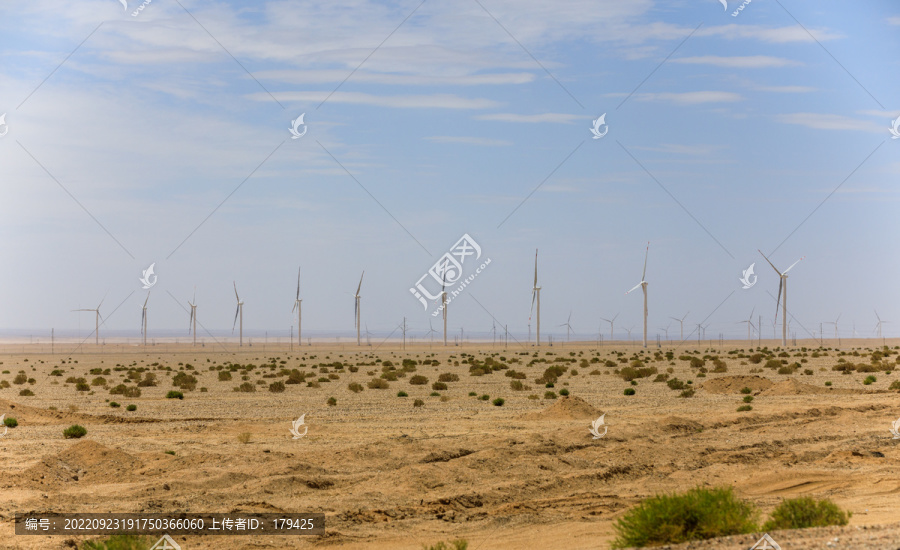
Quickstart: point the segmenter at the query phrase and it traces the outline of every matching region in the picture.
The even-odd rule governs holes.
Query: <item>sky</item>
[[[521,342],[536,328],[531,298],[537,249],[543,336],[580,339],[608,336],[615,316],[615,338],[639,337],[643,305],[639,284],[646,253],[650,339],[679,336],[679,317],[690,339],[702,323],[707,337],[746,338],[748,317],[772,339],[779,279],[758,250],[782,270],[804,257],[789,273],[788,311],[796,338],[819,337],[819,328],[873,338],[878,314],[888,338],[900,332],[898,269],[900,142],[890,131],[900,114],[900,7],[896,2],[684,1],[504,0],[297,2],[293,1],[93,0],[65,3],[36,0],[0,3],[0,335],[92,334],[94,313],[71,311],[101,305],[102,335],[138,338],[146,299],[149,335],[187,337],[190,299],[197,299],[198,337],[231,336],[236,307],[234,285],[244,303],[244,336],[291,335],[298,268],[300,273],[304,337],[354,335],[354,295],[362,273],[360,323],[378,339],[393,333],[406,317],[409,335],[424,338],[441,324],[436,301],[414,297],[417,281],[434,296],[441,286],[429,273],[464,235],[478,246],[444,277],[468,281],[447,307],[449,333],[487,339],[507,328]],[[140,279],[152,263],[149,293]],[[740,279],[754,263],[749,289]]]

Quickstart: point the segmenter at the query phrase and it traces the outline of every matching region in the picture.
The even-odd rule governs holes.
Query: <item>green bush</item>
[[[428,378],[424,376],[420,375],[415,375],[410,378],[409,383],[413,385],[423,385],[427,384],[428,380]]]
[[[688,388],[684,390],[683,390],[679,396],[679,397],[684,398],[689,398],[694,396],[696,391],[692,388]]]
[[[877,381],[876,377],[874,375],[870,375],[865,378],[863,382],[865,385],[869,385]]]
[[[424,401],[420,399],[416,399],[413,404],[414,407],[420,407],[424,406]]]
[[[407,397],[408,395],[408,393],[402,390],[397,393],[397,397]]]
[[[685,388],[685,383],[676,377],[671,379],[666,382],[668,387],[673,390],[681,390]]]
[[[120,406],[121,405],[117,402],[113,401],[109,403],[110,407],[115,408],[119,408]]]
[[[12,417],[6,417],[8,418],[4,418],[3,422],[4,426],[11,428],[13,428],[17,427],[18,423],[16,418]]]
[[[740,393],[744,394],[748,394],[752,393],[752,389],[748,387],[745,387],[740,390]]]
[[[562,396],[567,396],[570,394],[569,390],[564,388],[559,391],[559,394]]]
[[[430,546],[426,545],[423,545],[423,550],[467,550],[468,546],[468,542],[464,539],[458,539],[460,540],[455,540],[448,544],[442,541]]]
[[[743,406],[739,406],[737,409],[738,412],[744,412],[752,410],[752,406],[750,405],[741,405]]]
[[[756,519],[759,513],[752,504],[738,499],[730,487],[706,489],[697,487],[681,494],[658,495],[648,498],[627,512],[613,525],[618,537],[612,543],[612,548],[655,546],[707,539],[716,537],[756,532],[757,528]]]
[[[745,395],[743,398],[743,402],[747,403],[751,403],[754,399],[754,397],[749,395]]]
[[[503,406],[503,405],[505,402],[506,401],[502,398],[497,398],[492,401],[493,405],[498,406]]]
[[[847,525],[849,518],[848,514],[831,501],[826,499],[818,501],[808,497],[784,500],[772,513],[769,520],[764,524],[763,529],[767,531],[787,529],[797,529],[835,525]]]
[[[628,396],[635,395],[636,391],[632,388],[626,388],[623,393],[624,395]]]
[[[269,391],[273,393],[281,393],[285,391],[286,387],[283,381],[277,381],[272,383],[268,387]]]
[[[137,408],[138,407],[134,404],[129,404],[126,408],[127,411],[135,411]]]
[[[154,541],[143,536],[123,534],[111,535],[108,539],[102,540],[87,541],[82,544],[81,550],[144,550],[149,547]]]
[[[436,382],[432,384],[432,389],[436,391],[440,391],[447,390],[448,388],[447,384],[443,382]]]
[[[455,374],[451,373],[444,373],[439,376],[438,380],[441,382],[454,382],[459,381],[459,376]]]
[[[544,395],[544,399],[556,399],[557,397],[556,393],[550,390],[546,391]]]
[[[221,381],[230,381],[232,378],[232,374],[228,371],[223,371],[225,370],[221,371],[218,371],[218,380]]]
[[[66,439],[75,438],[80,438],[87,434],[87,430],[83,427],[77,424],[69,427],[64,430],[63,434]]]
[[[383,379],[378,378],[374,378],[368,382],[367,385],[370,389],[388,389],[389,385],[388,381]]]
[[[891,390],[896,390],[900,391],[900,380],[896,380],[891,383],[891,384],[888,389]]]
[[[338,403],[337,402],[336,398],[332,397],[329,397],[326,402],[329,406],[334,406]]]
[[[349,390],[355,393],[359,393],[360,392],[364,389],[362,385],[358,383],[354,382],[349,384],[348,387]]]
[[[168,392],[167,393],[165,397],[168,399],[183,399],[183,393],[178,391],[172,390]]]
[[[243,383],[239,386],[234,389],[234,391],[243,392],[248,393],[257,391],[255,385],[248,381]]]
[[[26,388],[26,389],[21,390],[19,393],[20,396],[34,396],[35,394],[31,390]]]

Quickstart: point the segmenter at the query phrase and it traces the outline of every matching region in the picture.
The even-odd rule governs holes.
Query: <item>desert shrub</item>
[[[28,379],[27,375],[23,373],[20,373],[15,376],[12,383],[20,385],[26,383]]]
[[[774,369],[772,370],[777,369],[781,367],[782,365],[781,361],[776,359],[770,359],[765,363],[764,368]]]
[[[3,421],[3,425],[7,427],[13,428],[17,427],[18,423],[16,418],[12,417],[6,417]]]
[[[784,500],[772,513],[769,520],[764,524],[763,529],[769,531],[787,529],[797,529],[835,525],[847,525],[849,516],[829,499],[817,500],[807,497]]]
[[[803,374],[806,375],[813,375],[814,373],[815,372],[811,369],[804,369]]]
[[[249,442],[251,438],[251,434],[248,432],[243,432],[239,434],[238,434],[237,438],[240,443],[245,444],[249,443]]]
[[[423,385],[427,384],[428,380],[428,378],[424,376],[420,375],[415,375],[410,378],[409,383],[413,385]]]
[[[280,381],[275,381],[268,386],[269,391],[273,393],[281,393],[285,391],[286,387],[284,382]]]
[[[426,545],[423,545],[423,550],[467,550],[468,544],[465,539],[460,539],[452,541],[450,544],[448,544],[442,541],[430,546]]]
[[[129,404],[126,408],[127,411],[135,411],[137,408],[138,407],[134,404]]]
[[[138,387],[152,387],[157,385],[156,375],[147,371],[143,380],[139,381],[137,384]]]
[[[570,393],[568,389],[563,388],[563,389],[560,390],[559,393],[561,396],[568,396]]]
[[[386,371],[386,372],[381,373],[380,378],[387,381],[396,381],[398,378],[398,373],[395,371]]]
[[[183,393],[178,391],[172,390],[168,392],[167,393],[165,397],[168,399],[183,399]]]
[[[483,401],[488,401],[490,398],[490,396],[486,394],[484,394],[480,396],[479,399]]]
[[[688,388],[681,392],[680,396],[678,397],[685,398],[689,398],[694,396],[696,391],[692,388]]]
[[[676,377],[671,379],[666,382],[668,387],[673,390],[681,390],[685,388],[685,383]]]
[[[107,382],[105,378],[101,377],[95,377],[91,382],[91,386],[105,386]]]
[[[334,406],[338,403],[337,402],[336,398],[332,397],[329,397],[326,402],[328,406]]]
[[[698,487],[681,494],[657,495],[644,500],[613,524],[618,537],[612,543],[613,548],[656,546],[754,532],[757,528],[756,519],[759,513],[752,504],[737,498],[730,487],[712,488],[708,489]]]
[[[150,547],[153,541],[147,537],[127,534],[117,534],[103,540],[97,540],[87,541],[82,544],[81,550],[143,550]]]
[[[757,364],[761,363],[764,356],[760,353],[755,353],[751,355],[750,355],[749,359],[750,363]]]
[[[457,374],[449,373],[443,373],[438,377],[438,381],[443,382],[454,382],[459,381],[459,377]]]
[[[691,357],[690,360],[690,366],[693,368],[700,368],[704,366],[705,364],[705,360],[701,358],[695,357]]]
[[[665,382],[668,380],[669,376],[668,374],[658,374],[654,380],[652,381],[655,382]]]
[[[6,380],[2,380],[1,382],[0,380],[0,389],[3,389],[11,387],[10,383]]]
[[[388,389],[389,385],[388,381],[378,378],[374,378],[368,382],[367,381],[367,386],[371,389]]]
[[[727,367],[726,363],[722,360],[717,358],[713,360],[714,369],[711,371],[714,373],[722,373],[727,372]]]
[[[514,391],[523,391],[525,388],[524,384],[519,380],[512,380],[510,383],[510,388]]]
[[[226,371],[222,370],[224,371],[218,371],[218,380],[221,381],[228,381],[232,380],[232,376],[230,372]]]
[[[424,401],[421,399],[415,399],[414,404],[413,402],[413,407],[420,407],[424,406]]]
[[[397,397],[408,397],[408,393],[402,390],[397,393]]]
[[[891,383],[891,384],[888,389],[891,390],[895,390],[900,391],[900,380],[896,380]]]
[[[349,390],[355,393],[359,393],[359,392],[363,391],[364,387],[360,384],[355,382],[349,384],[348,387]]]
[[[779,373],[777,374],[789,375],[794,373],[794,367],[793,367],[789,365],[784,365],[780,367],[779,367],[777,372]]]
[[[497,398],[492,401],[493,405],[498,406],[502,406],[505,402],[506,401],[502,398]]]
[[[544,399],[556,399],[557,397],[556,393],[550,390],[546,391],[544,395]]]
[[[436,391],[438,391],[447,390],[448,388],[447,384],[443,382],[436,382],[432,384],[432,389]]]
[[[748,387],[745,387],[740,390],[740,393],[744,394],[748,394],[752,393],[752,389]]]
[[[626,381],[631,381],[635,379],[647,377],[657,373],[657,367],[641,367],[637,368],[629,366],[621,369],[619,374],[622,379]]]
[[[112,408],[119,408],[120,406],[121,405],[117,402],[113,401],[109,403],[109,406]]]
[[[744,412],[752,410],[752,406],[750,405],[741,405],[743,406],[739,406],[737,409],[738,412]]]
[[[624,395],[629,396],[635,395],[636,391],[632,388],[626,388],[623,392]]]
[[[877,381],[876,377],[873,375],[869,375],[864,379],[863,384],[868,385],[869,385]]]
[[[34,392],[27,388],[22,390],[19,393],[20,396],[35,396]]]
[[[66,439],[75,438],[80,438],[86,435],[87,431],[85,428],[79,425],[75,424],[67,428],[63,431],[63,434]]]
[[[243,392],[247,393],[256,391],[255,385],[249,382],[244,382],[239,386],[234,389],[234,391]]]
[[[743,402],[747,403],[751,403],[754,399],[754,397],[749,395],[745,395],[743,398]]]
[[[173,386],[179,387],[181,389],[185,390],[192,391],[196,388],[197,380],[195,377],[184,372],[179,372],[172,378]]]
[[[90,390],[90,386],[85,382],[78,382],[75,387],[76,391],[84,392]]]

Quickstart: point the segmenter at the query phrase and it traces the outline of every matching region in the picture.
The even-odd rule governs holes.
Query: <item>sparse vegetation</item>
[[[368,388],[373,389],[388,389],[389,385],[388,381],[378,378],[374,378],[367,383]]]
[[[329,397],[326,402],[328,406],[334,406],[338,403],[337,402],[336,398],[332,397]]]
[[[442,541],[430,546],[428,545],[423,545],[423,550],[467,550],[468,546],[468,542],[464,539],[459,539],[451,542],[449,544]]]
[[[127,411],[132,412],[136,410],[137,408],[138,407],[134,404],[128,404],[126,408]]]
[[[182,392],[172,390],[168,392],[167,393],[165,397],[168,399],[183,399],[184,397]]]
[[[18,426],[18,423],[16,418],[12,417],[5,417],[3,421],[3,425],[10,428],[14,428]]]
[[[286,387],[284,382],[280,381],[275,381],[268,386],[269,391],[273,393],[281,393],[285,391]]]
[[[355,382],[349,384],[348,387],[349,390],[355,393],[358,393],[364,390],[364,387],[360,384]]]
[[[416,399],[413,404],[413,407],[420,407],[424,406],[424,401],[421,399]]]
[[[66,439],[80,438],[87,434],[87,430],[83,427],[79,425],[74,424],[64,430],[63,434]]]
[[[85,541],[81,546],[81,550],[143,550],[150,547],[154,541],[148,538],[143,536],[124,534],[117,534],[103,540],[99,540]]]
[[[629,396],[635,395],[636,391],[635,389],[631,388],[626,388],[623,392],[624,395]]]
[[[243,432],[239,434],[238,434],[237,438],[240,443],[245,444],[249,443],[249,442],[251,438],[251,434],[248,432]]]
[[[491,402],[496,406],[503,406],[503,405],[505,402],[506,401],[502,398],[496,398]]]
[[[767,531],[787,529],[798,529],[836,525],[848,525],[849,514],[841,509],[829,499],[817,500],[807,497],[800,498],[784,500],[772,513],[770,519],[763,525],[763,529]]]
[[[739,406],[737,409],[738,412],[744,412],[752,410],[752,406],[750,405],[741,405],[743,406]]]

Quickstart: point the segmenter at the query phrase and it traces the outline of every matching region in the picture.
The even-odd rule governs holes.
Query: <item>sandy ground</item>
[[[785,497],[829,498],[854,514],[848,527],[772,532],[784,550],[827,548],[900,550],[900,443],[888,431],[900,414],[900,393],[887,389],[900,373],[876,372],[877,382],[864,386],[865,373],[842,374],[832,370],[839,357],[834,349],[819,358],[792,348],[789,362],[805,360],[795,374],[780,374],[726,352],[748,348],[747,343],[728,342],[722,347],[662,346],[677,358],[654,361],[652,347],[644,355],[645,364],[693,385],[695,396],[686,399],[652,376],[630,385],[602,361],[632,358],[640,347],[574,344],[541,348],[485,345],[358,348],[329,346],[228,350],[179,346],[146,348],[119,346],[83,347],[73,354],[30,353],[21,346],[0,351],[0,378],[13,384],[0,391],[0,412],[20,423],[0,439],[0,549],[62,548],[93,537],[14,536],[12,517],[15,512],[321,512],[326,514],[326,536],[177,537],[182,549],[251,548],[419,549],[442,540],[467,539],[470,549],[606,549],[614,537],[613,522],[641,499],[659,492],[728,484],[767,514]],[[115,366],[149,369],[159,380],[134,399],[108,393],[129,374]],[[365,387],[388,359],[400,370],[403,359],[440,361],[439,366],[420,364],[382,390]],[[337,377],[316,387],[289,383],[282,394],[267,391],[284,367],[316,374],[306,381]],[[723,358],[728,371],[704,376],[677,356],[694,351]],[[535,382],[550,364],[569,366],[550,391],[570,390],[570,398],[544,399],[547,388]],[[671,547],[747,549],[759,538],[759,533]],[[173,387],[171,375],[184,371],[199,379],[182,400],[164,398]],[[507,364],[510,368],[472,377],[466,358]],[[233,371],[231,381],[220,381],[214,368],[230,363],[257,365],[252,371]],[[442,372],[459,375],[439,397],[429,395]],[[81,392],[65,379],[83,377],[89,383],[101,375],[107,383]],[[304,413],[308,435],[293,441],[290,422]],[[89,431],[83,439],[64,439],[62,429],[77,422]],[[593,440],[589,425],[602,413],[609,432]],[[526,374],[524,391],[511,390],[509,369]],[[743,386],[752,388],[752,412],[739,412]],[[874,342],[844,342],[843,351],[874,349]],[[243,373],[257,392],[235,392]],[[313,366],[338,361],[346,368],[321,371]],[[11,383],[20,370],[35,382]],[[843,356],[848,362],[870,363],[870,357]],[[410,384],[413,375],[427,376],[427,385]],[[354,381],[366,388],[357,394],[347,388]],[[881,362],[896,365],[897,350]],[[96,368],[111,369],[108,375],[89,374]],[[494,397],[506,399],[502,407],[491,404]],[[549,362],[527,365],[535,357]],[[26,387],[36,395],[18,395]]]

